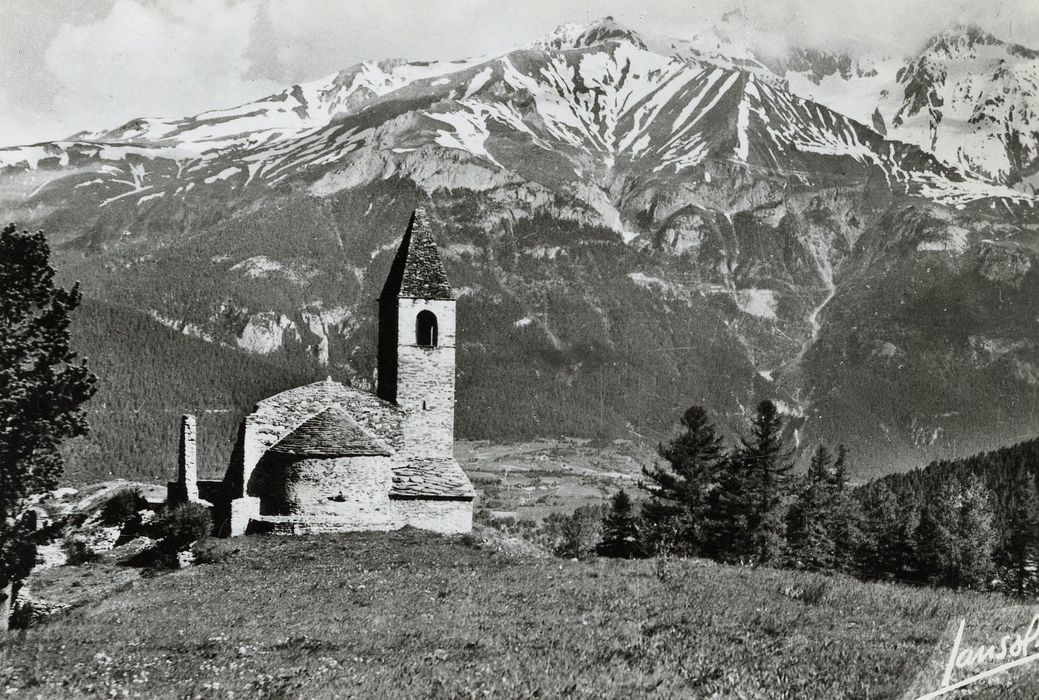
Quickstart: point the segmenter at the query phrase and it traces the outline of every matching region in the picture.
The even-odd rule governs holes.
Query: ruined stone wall
[[[417,528],[445,534],[464,534],[472,531],[472,501],[448,500],[396,500],[392,501],[400,527],[407,525]]]
[[[453,453],[455,384],[455,301],[443,300],[399,299],[398,336],[397,403],[407,414],[403,424],[403,437],[406,454],[424,458],[451,458]],[[416,318],[423,309],[430,311],[437,317],[437,346],[416,345]]]
[[[267,455],[257,467],[249,486],[249,495],[260,497],[260,515],[286,515],[330,516],[382,522],[391,519],[389,493],[392,476],[392,460],[385,456],[362,456],[331,458],[295,458],[271,453]]]
[[[185,500],[189,502],[199,501],[197,462],[197,421],[194,415],[186,414],[181,417],[181,426],[179,446],[178,480],[184,493]]]

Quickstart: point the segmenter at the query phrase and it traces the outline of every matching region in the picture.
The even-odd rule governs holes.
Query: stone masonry
[[[196,423],[190,415],[183,418],[178,479],[170,484],[170,501],[198,500],[201,486],[207,498],[212,494],[217,530],[234,536],[251,532],[302,533],[396,529],[407,525],[443,533],[462,533],[471,531],[474,488],[453,456],[456,327],[455,300],[424,210],[414,212],[391,267],[379,301],[378,386],[375,396],[329,379],[286,391],[259,402],[244,420],[228,471],[222,482],[198,482],[195,453]]]
[[[192,502],[199,500],[197,458],[197,421],[194,415],[187,414],[182,416],[179,446],[179,468],[178,479],[182,485],[187,501]]]
[[[198,502],[200,498],[198,483],[197,450],[197,421],[195,415],[185,414],[181,418],[179,439],[177,477],[176,481],[168,484],[168,500],[172,503]]]
[[[422,458],[436,457],[451,460],[453,453],[455,387],[455,300],[400,299],[398,321],[398,347],[397,351],[398,373],[397,403],[406,413],[403,424],[404,444],[410,455]],[[424,346],[416,344],[416,318],[422,310],[431,311],[437,320],[438,342],[436,346]]]

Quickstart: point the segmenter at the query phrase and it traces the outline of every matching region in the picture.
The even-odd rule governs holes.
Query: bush
[[[179,551],[184,549],[194,542],[204,539],[213,531],[212,517],[209,508],[198,503],[186,503],[161,512],[154,522],[153,526],[157,539],[161,539],[163,547],[169,551]]]
[[[239,546],[224,539],[207,540],[207,539],[197,543],[193,549],[195,556],[195,564],[216,564],[226,561],[238,553],[240,550]]]
[[[146,506],[146,502],[138,488],[133,487],[118,491],[104,505],[101,512],[101,521],[107,525],[121,525],[137,518],[140,510]]]
[[[598,505],[578,507],[570,516],[565,516],[558,525],[558,538],[553,552],[556,556],[564,558],[586,559],[594,556],[596,545],[601,540],[602,521],[605,509]]]
[[[81,535],[75,535],[65,540],[63,544],[63,548],[66,555],[68,564],[75,566],[95,561],[100,558],[97,553]]]
[[[781,591],[786,597],[803,602],[807,605],[819,605],[825,597],[831,586],[830,579],[823,579],[812,582],[809,582],[799,586],[791,585],[784,586]]]

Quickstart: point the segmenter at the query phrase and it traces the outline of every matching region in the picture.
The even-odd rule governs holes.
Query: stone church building
[[[198,481],[195,451],[197,425],[193,416],[183,417],[177,481],[169,483],[170,503],[198,500],[212,504],[217,529],[232,536],[252,532],[298,533],[396,529],[407,525],[443,533],[470,532],[475,491],[453,455],[455,384],[455,301],[424,210],[414,211],[379,299],[377,389],[374,395],[328,379],[285,391],[259,402],[244,420],[227,474],[221,481]]]

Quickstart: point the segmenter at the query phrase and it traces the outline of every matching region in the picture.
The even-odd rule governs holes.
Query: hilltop
[[[60,697],[115,694],[136,697],[210,697],[270,695],[286,697],[463,696],[527,696],[630,697],[634,695],[780,697],[898,697],[930,661],[951,619],[1008,605],[998,596],[934,591],[782,571],[722,566],[697,560],[581,562],[531,558],[499,551],[494,544],[404,531],[385,535],[358,534],[296,538],[247,538],[226,543],[219,561],[140,581],[102,601],[75,609],[25,633],[4,638],[0,647],[0,684],[11,696]],[[1017,680],[1001,697],[1033,697],[1037,687],[1028,675]]]

